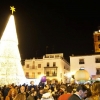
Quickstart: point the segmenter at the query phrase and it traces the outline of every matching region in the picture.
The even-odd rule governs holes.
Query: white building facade
[[[63,54],[64,53],[60,53],[56,54],[48,54],[44,55],[42,59],[34,59],[36,58],[25,60],[25,66],[24,64],[23,68],[26,78],[31,79],[37,79],[43,77],[41,76],[46,76],[46,79],[52,80],[55,79],[59,81],[65,82],[66,80],[66,76],[65,78],[64,74],[69,72],[70,71],[70,67],[68,62],[64,59]]]
[[[70,56],[70,73],[71,75],[75,75],[76,71],[78,71],[81,67],[85,67],[83,68],[88,71],[90,75],[91,79],[93,76],[98,76],[99,78],[100,72],[100,55],[96,54],[98,55],[94,54],[96,55],[91,55],[77,56]]]

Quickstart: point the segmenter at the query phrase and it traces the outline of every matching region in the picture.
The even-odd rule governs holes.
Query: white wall
[[[79,71],[80,67],[84,67],[86,71],[87,70],[90,74],[91,75],[96,75],[96,68],[100,68],[100,63],[95,63],[95,59],[96,57],[100,57],[100,55],[87,55],[85,56],[70,56],[70,71],[74,74],[78,69]],[[84,59],[85,64],[79,64],[79,59]]]

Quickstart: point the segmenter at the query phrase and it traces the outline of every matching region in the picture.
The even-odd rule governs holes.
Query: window
[[[44,57],[49,58],[49,56],[47,55]]]
[[[62,57],[64,56],[60,55],[61,58],[64,58]]]
[[[41,68],[41,64],[38,64],[38,68]]]
[[[46,76],[51,77],[57,76],[57,67],[51,67],[47,68],[49,67],[44,67],[44,74],[46,74]]]
[[[33,61],[33,65],[35,65],[35,61]]]
[[[29,68],[29,64],[28,65],[27,63],[26,68]]]
[[[84,64],[84,62],[85,64],[84,59],[79,59],[79,64]]]
[[[33,69],[35,69],[35,61],[33,61],[32,68]]]
[[[32,78],[35,78],[35,72],[32,72]]]
[[[57,74],[55,70],[52,72],[52,76],[57,76]]]
[[[96,68],[96,75],[100,75],[100,68]]]
[[[36,66],[32,65],[32,69],[35,69],[35,67]]]
[[[47,62],[47,66],[49,67],[49,62]]]
[[[26,78],[29,78],[29,72],[26,72],[26,76],[25,74]]]
[[[53,62],[53,66],[56,66],[56,62]]]
[[[55,58],[58,58],[59,56],[60,55],[55,55]]]
[[[41,75],[41,72],[38,72],[38,75]]]
[[[100,58],[95,58],[95,63],[100,63]]]
[[[50,55],[50,58],[54,58],[54,56],[52,55]]]
[[[98,46],[100,49],[100,44]]]
[[[47,71],[46,74],[46,76],[49,76],[49,71]]]
[[[100,41],[100,36],[98,36],[98,41]]]

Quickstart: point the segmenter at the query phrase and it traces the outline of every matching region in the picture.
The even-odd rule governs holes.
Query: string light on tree
[[[16,29],[14,17],[14,15],[11,15],[9,19],[5,29],[1,38],[0,45],[0,85],[9,84],[15,83],[16,84],[21,84],[25,82],[26,80],[23,69],[22,70],[21,59],[18,47],[18,41]],[[12,14],[14,10],[15,11],[13,8],[12,12]]]

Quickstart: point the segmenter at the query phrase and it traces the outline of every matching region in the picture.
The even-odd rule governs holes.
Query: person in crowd
[[[31,81],[30,84],[31,84],[28,88],[29,92],[31,89],[31,88],[35,88],[33,89],[36,90],[36,86],[34,85],[34,81]]]
[[[21,86],[20,89],[20,93],[17,94],[14,100],[26,100],[26,95],[25,90],[25,86]]]
[[[10,89],[5,99],[6,100],[14,100],[17,94],[17,91],[13,88],[11,89]]]
[[[31,88],[30,92],[28,89],[28,85],[25,85],[25,86],[26,98],[27,98],[32,90],[34,90],[34,88]]]
[[[34,100],[37,100],[37,92],[38,91],[34,90]]]
[[[0,100],[4,100],[4,99],[1,89],[0,92]]]
[[[55,86],[53,91],[51,88],[53,98],[55,99],[53,100],[58,100],[59,95],[58,91],[60,90],[60,85],[58,89],[57,86]]]
[[[20,89],[20,93],[25,94],[25,86],[21,86]]]
[[[45,85],[44,82],[40,81],[39,85],[37,86],[40,88],[44,88]]]
[[[67,88],[64,84],[60,86],[60,90],[61,94],[67,93],[66,92],[66,88]]]
[[[18,95],[18,86],[17,85],[13,88],[16,90],[16,91]]]
[[[40,88],[39,92],[37,94],[37,100],[41,100],[44,90],[43,88]]]
[[[26,94],[26,98],[30,95],[31,91],[35,91],[35,90],[32,86],[30,91],[27,89],[25,89]]]
[[[54,99],[51,93],[46,89],[45,88],[44,93],[42,96],[41,100],[54,100]]]
[[[88,88],[87,91],[87,96],[84,98],[85,100],[91,96],[92,96],[92,94],[90,88]]]
[[[44,87],[44,89],[49,89],[50,88],[49,85],[46,84]]]
[[[31,91],[29,97],[28,95],[27,100],[34,100],[34,91]]]
[[[87,97],[86,100],[100,100],[100,81],[95,81],[91,86],[90,88],[91,92],[91,93],[90,97]]]
[[[84,99],[87,95],[87,87],[84,85],[80,85],[76,88],[76,92],[69,97],[68,100],[80,100]]]
[[[66,87],[66,86],[62,86],[63,90],[64,91],[62,95],[59,96],[58,100],[68,100],[69,97],[72,95],[72,88],[70,86],[69,87]],[[67,91],[65,92],[65,91]],[[67,92],[67,93],[66,93]]]
[[[4,85],[2,93],[3,93],[4,100],[5,100],[6,97],[10,89],[10,85]]]

